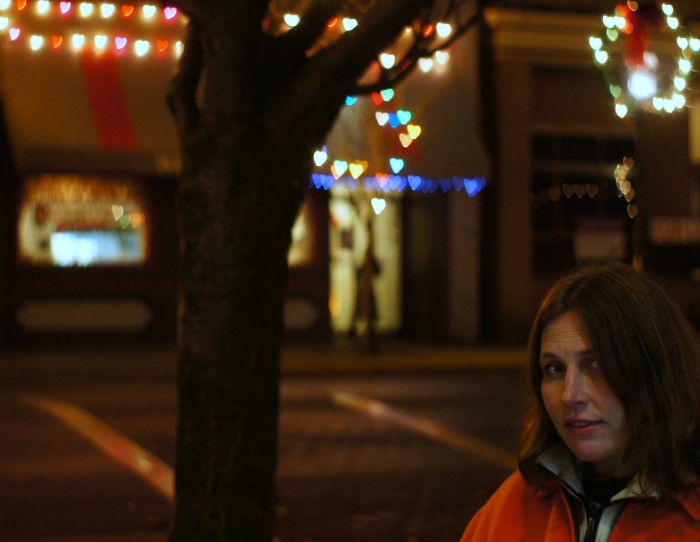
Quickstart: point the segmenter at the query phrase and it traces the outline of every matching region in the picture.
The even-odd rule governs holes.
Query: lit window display
[[[44,174],[26,179],[20,205],[18,232],[18,247],[20,261],[28,264],[65,267],[140,265],[146,261],[148,233],[142,197],[133,183],[125,180],[109,181],[91,176],[59,174]]]

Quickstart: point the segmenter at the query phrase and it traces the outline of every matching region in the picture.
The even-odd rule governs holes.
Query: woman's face
[[[593,351],[583,322],[576,312],[567,312],[544,327],[541,335],[540,350],[540,365],[542,373],[541,393],[546,410],[563,441],[578,459],[592,464],[597,474],[602,478],[625,476],[631,474],[626,463],[626,447],[628,436],[625,410],[608,385]]]

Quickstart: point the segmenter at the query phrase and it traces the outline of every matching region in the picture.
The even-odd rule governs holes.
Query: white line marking
[[[35,396],[23,396],[22,398],[26,403],[53,416],[84,437],[116,462],[130,470],[142,478],[164,496],[172,501],[174,497],[174,477],[172,468],[166,463],[108,425],[86,411],[69,403]]]
[[[436,441],[440,442],[458,450],[466,452],[494,465],[512,470],[517,466],[517,460],[515,456],[504,450],[487,442],[460,432],[449,427],[429,419],[416,416],[378,401],[366,398],[352,393],[340,391],[331,391],[331,398],[336,404],[362,412],[377,417],[388,419],[402,426]]]

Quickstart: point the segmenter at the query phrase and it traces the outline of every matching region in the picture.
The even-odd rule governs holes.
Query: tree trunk
[[[179,418],[176,471],[176,501],[172,542],[269,542],[273,537],[278,408],[279,350],[283,328],[282,319],[291,228],[306,187],[290,178],[289,170],[261,149],[270,149],[263,141],[249,142],[236,151],[236,164],[223,145],[202,145],[188,158],[198,164],[194,175],[183,172],[178,200],[182,246],[182,280],[179,322]],[[309,178],[303,166],[297,178]]]

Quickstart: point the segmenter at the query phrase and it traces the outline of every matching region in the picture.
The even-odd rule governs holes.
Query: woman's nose
[[[579,404],[585,402],[587,398],[587,389],[585,379],[586,378],[577,371],[570,370],[568,371],[564,380],[563,396],[562,398],[565,403],[570,404]]]

